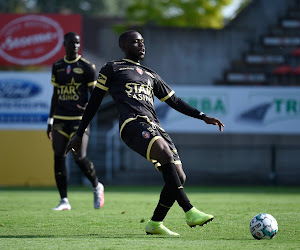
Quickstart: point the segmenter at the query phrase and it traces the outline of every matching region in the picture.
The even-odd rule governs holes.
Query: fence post
[[[276,167],[276,147],[273,143],[271,146],[271,158],[270,175],[270,179],[271,185],[277,185],[277,180],[276,176],[277,178]]]

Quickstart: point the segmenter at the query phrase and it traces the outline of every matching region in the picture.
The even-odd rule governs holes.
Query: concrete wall
[[[243,11],[225,28],[221,30],[203,29],[187,29],[164,27],[145,26],[140,29],[144,37],[146,45],[146,56],[143,64],[157,71],[168,84],[213,85],[215,80],[221,80],[224,70],[228,69],[233,60],[241,59],[242,53],[247,51],[252,43],[259,41],[261,35],[268,31],[268,26],[278,22],[278,18],[284,15],[289,7],[293,6],[296,2],[291,0],[286,1],[278,0],[253,0],[251,4]],[[122,23],[122,19],[100,19],[84,18],[84,26],[83,31],[85,43],[84,50],[90,55],[94,54],[94,60],[98,68],[106,61],[123,58],[123,56],[118,46],[118,35],[113,29],[114,26]],[[96,59],[96,54],[99,59]]]

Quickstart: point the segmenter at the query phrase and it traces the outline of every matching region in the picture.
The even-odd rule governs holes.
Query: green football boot
[[[146,233],[149,234],[166,235],[175,236],[179,236],[179,234],[171,231],[163,225],[163,222],[157,222],[150,220],[149,220],[145,228]]]
[[[197,225],[202,226],[207,223],[213,220],[214,218],[214,216],[209,214],[206,214],[200,211],[194,207],[187,212],[186,213],[186,220],[187,224],[191,227],[195,227]]]

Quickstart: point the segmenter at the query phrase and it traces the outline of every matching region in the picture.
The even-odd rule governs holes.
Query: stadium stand
[[[276,24],[270,24],[267,32],[261,36],[257,42],[251,42],[248,49],[241,57],[241,61],[237,62],[232,62],[230,69],[226,70],[223,75],[223,80],[215,82],[216,84],[229,85],[265,85],[270,86],[275,85],[286,86],[293,85],[300,86],[300,5],[300,1],[296,0],[293,8],[289,8],[284,16],[279,16]]]

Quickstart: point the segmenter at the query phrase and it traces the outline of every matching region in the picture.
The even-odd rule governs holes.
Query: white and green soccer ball
[[[258,240],[263,239],[270,239],[274,238],[278,231],[278,224],[276,220],[272,215],[265,213],[261,213],[254,216],[250,223],[250,231],[253,237]]]

